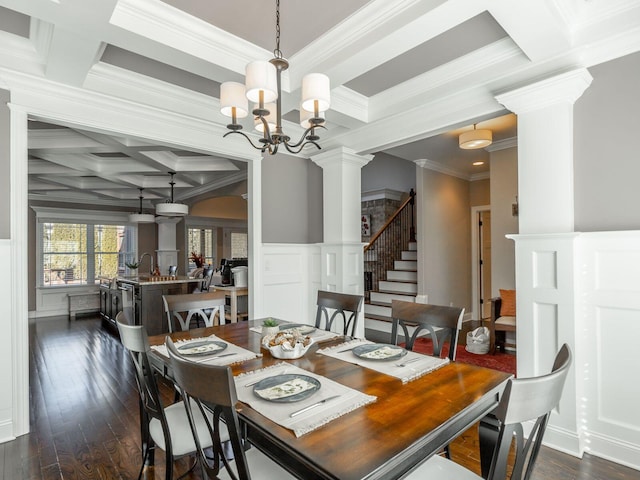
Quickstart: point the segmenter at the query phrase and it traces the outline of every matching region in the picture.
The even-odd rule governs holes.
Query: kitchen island
[[[100,286],[100,298],[101,314],[104,320],[114,324],[117,313],[127,307],[132,307],[136,324],[141,324],[145,326],[149,335],[156,335],[169,332],[162,300],[163,295],[191,293],[203,279],[184,276],[159,276],[137,275],[135,276],[120,276],[113,279],[102,279]]]

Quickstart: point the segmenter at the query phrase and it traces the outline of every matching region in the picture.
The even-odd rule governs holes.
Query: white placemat
[[[295,435],[299,437],[324,425],[356,409],[376,401],[377,397],[368,395],[324,377],[297,367],[285,362],[281,362],[273,366],[239,375],[235,379],[237,394],[239,400],[249,405],[261,414],[278,424],[293,431]],[[310,376],[318,380],[321,384],[320,389],[312,395],[302,401],[287,403],[278,403],[265,400],[257,396],[253,390],[255,383],[269,377],[284,374],[297,374]],[[291,414],[320,401],[334,396],[339,396],[292,418]]]
[[[319,343],[333,339],[337,337],[342,337],[343,335],[335,332],[327,331],[321,329],[317,329],[309,335],[313,339],[315,343]],[[255,326],[250,328],[250,330],[258,334],[262,334],[262,326]]]
[[[214,365],[229,365],[253,359],[263,355],[248,350],[231,343],[225,341],[214,335],[206,337],[193,338],[186,340],[176,341],[174,345],[179,346],[194,342],[206,340],[213,340],[223,342],[227,344],[227,348],[221,351],[215,352],[210,355],[184,356],[182,357],[196,363],[202,363]],[[160,345],[151,346],[151,349],[167,357],[168,357],[167,347],[164,344]]]
[[[380,372],[400,379],[403,383],[407,383],[433,371],[449,363],[449,358],[439,358],[410,351],[404,356],[397,360],[369,360],[356,356],[352,351],[356,346],[375,343],[364,339],[356,339],[339,345],[318,350],[317,353],[322,354]]]

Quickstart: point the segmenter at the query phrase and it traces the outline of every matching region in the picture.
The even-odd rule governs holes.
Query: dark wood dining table
[[[511,375],[503,372],[456,362],[452,362],[405,385],[398,379],[373,370],[317,353],[318,349],[340,344],[350,337],[340,337],[332,340],[313,345],[302,358],[286,361],[299,367],[370,395],[377,396],[377,401],[357,409],[299,437],[289,430],[273,422],[243,403],[238,404],[239,417],[246,426],[247,437],[254,445],[299,478],[307,480],[316,479],[352,480],[401,478],[415,466],[436,453],[497,406],[500,394]],[[204,337],[213,334],[226,341],[255,352],[262,352],[262,357],[232,365],[234,375],[259,369],[283,361],[272,357],[269,351],[261,347],[261,335],[249,329],[255,324],[260,325],[262,321],[254,320],[170,334],[173,340]],[[171,376],[166,357],[152,350],[152,362],[167,376]],[[165,335],[150,337],[151,346],[164,343]]]

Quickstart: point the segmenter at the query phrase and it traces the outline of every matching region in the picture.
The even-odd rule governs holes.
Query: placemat
[[[211,335],[207,337],[192,338],[187,340],[176,341],[174,345],[179,346],[189,343],[206,340],[214,340],[223,342],[227,344],[227,348],[221,351],[212,353],[211,355],[185,356],[182,357],[196,363],[203,363],[213,365],[229,365],[253,359],[262,356],[262,355],[243,348],[221,339],[215,335]],[[168,358],[167,346],[163,344],[151,346],[151,349],[163,355]],[[219,355],[225,355],[219,357]]]
[[[235,381],[238,399],[274,422],[293,431],[295,435],[299,437],[320,427],[356,409],[376,401],[377,397],[368,395],[327,378],[305,370],[285,362],[281,362],[272,366],[235,376]],[[266,400],[257,396],[254,392],[254,386],[257,382],[269,377],[283,374],[294,374],[305,375],[317,379],[321,385],[320,389],[306,399],[297,402],[285,403],[278,403]],[[339,396],[292,418],[291,414],[316,403],[334,396]]]
[[[449,363],[449,358],[439,358],[410,351],[404,356],[397,360],[390,360],[386,361],[376,360],[369,360],[358,357],[352,353],[352,349],[360,345],[375,343],[364,339],[356,339],[338,345],[318,350],[317,353],[323,354],[331,357],[377,371],[400,379],[403,383],[407,383],[433,371]]]

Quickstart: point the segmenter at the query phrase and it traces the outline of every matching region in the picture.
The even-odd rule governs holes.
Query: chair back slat
[[[393,299],[392,304],[392,324],[391,343],[398,344],[399,327],[402,328],[407,350],[413,350],[418,337],[427,331],[433,343],[433,355],[440,357],[442,352],[445,341],[449,340],[449,349],[448,358],[455,361],[456,347],[464,313],[464,308],[443,306],[402,301]],[[416,328],[411,335],[409,332],[409,328]]]
[[[356,332],[358,320],[364,299],[363,295],[344,294],[342,293],[319,290],[317,296],[317,309],[315,327],[329,331],[338,328],[339,322],[335,321],[341,317],[342,328],[341,332],[345,335],[354,336]]]

